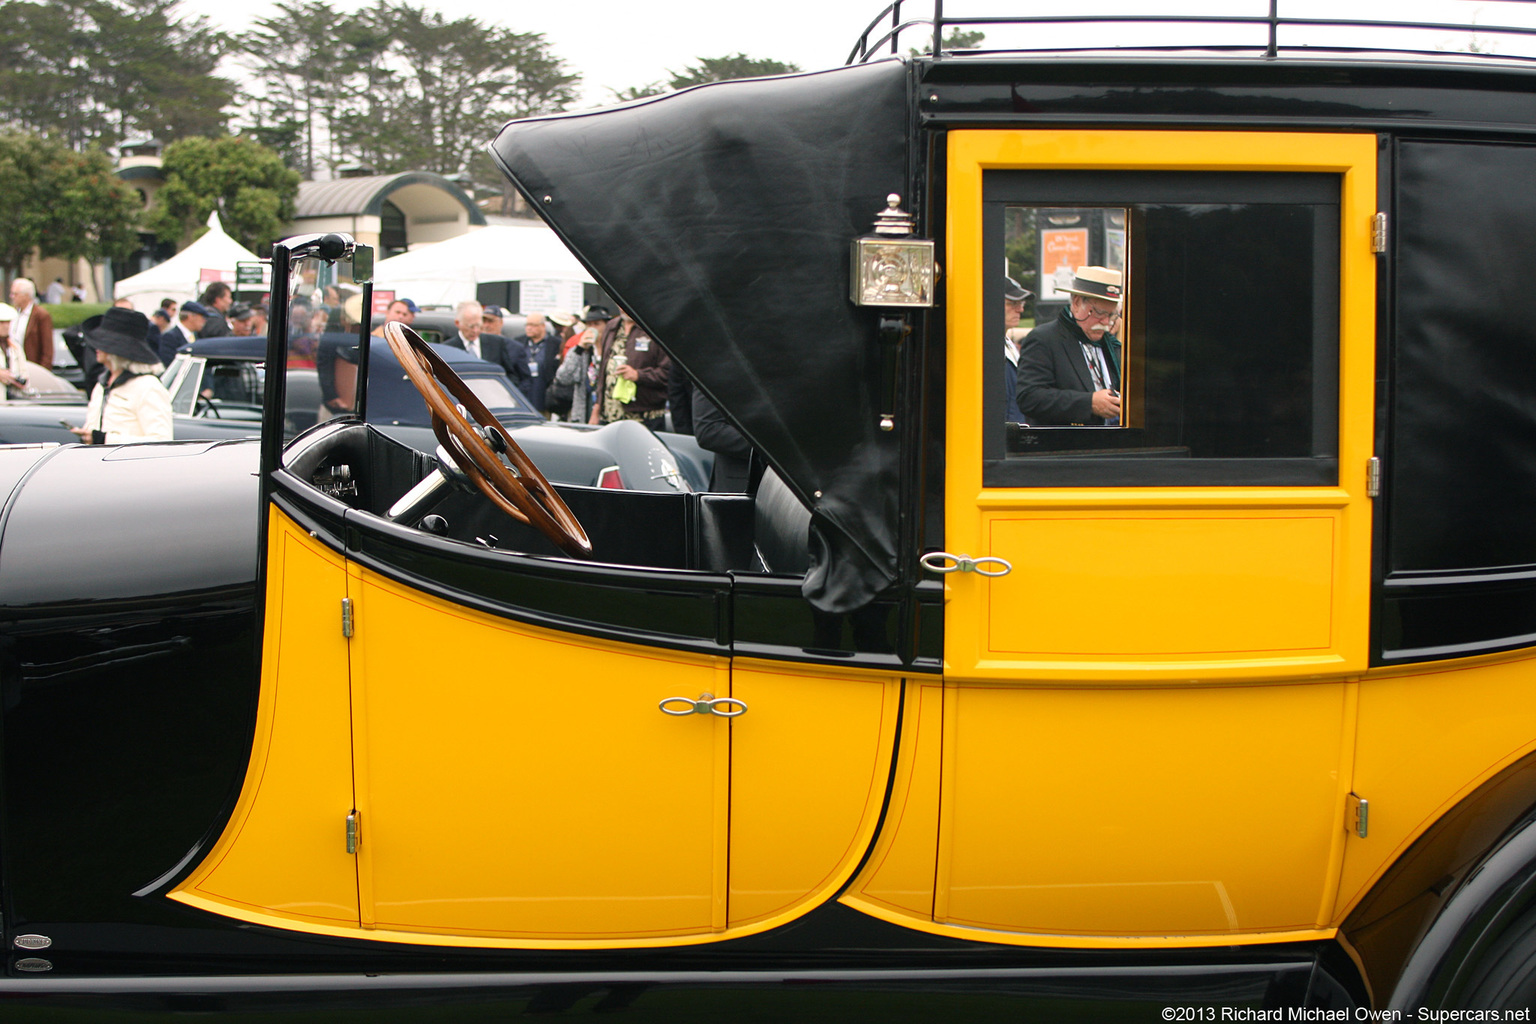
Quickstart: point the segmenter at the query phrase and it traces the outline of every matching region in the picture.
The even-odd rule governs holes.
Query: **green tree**
[[[22,263],[41,242],[46,226],[47,212],[50,202],[46,195],[46,175],[57,146],[29,133],[8,132],[0,135],[0,266],[12,277],[20,275]]]
[[[236,136],[211,139],[196,137],[179,140],[166,148],[163,160],[164,183],[145,225],[164,241],[178,241],[199,227],[216,207],[229,234],[248,248],[264,252],[292,220],[300,176],[284,164],[280,155],[251,138]]]
[[[956,28],[945,34],[942,40],[942,47],[945,51],[949,51],[979,48],[986,38],[983,31],[970,31]],[[931,33],[927,41],[927,47],[921,50],[915,48],[909,49],[909,55],[913,57],[922,56],[931,53]]]
[[[207,19],[178,16],[178,0],[117,0],[94,4],[95,42],[90,62],[92,78],[102,106],[112,114],[115,129],[105,141],[116,142],[138,132],[168,141],[191,135],[217,136],[224,133],[228,119],[225,111],[237,93],[233,82],[214,73],[230,48],[230,37],[213,29]]]
[[[246,35],[239,52],[256,79],[256,86],[249,98],[258,126],[268,123],[263,117],[275,120],[277,128],[293,131],[296,142],[288,155],[305,178],[313,178],[318,167],[323,167],[340,89],[338,81],[341,71],[336,61],[337,27],[342,18],[325,0],[285,0],[276,4],[275,13],[255,20],[252,31]]]
[[[742,52],[733,55],[713,58],[701,58],[681,72],[672,71],[667,86],[675,90],[718,81],[794,73],[801,70],[797,65],[770,59],[750,58]]]
[[[770,59],[750,58],[741,52],[731,56],[701,59],[681,72],[669,71],[670,79],[664,82],[659,81],[620,90],[609,90],[617,102],[626,102],[645,98],[696,85],[735,79],[794,73],[801,70],[797,65]]]
[[[55,137],[80,150],[90,145],[110,146],[135,133],[146,133],[163,139],[185,134],[220,132],[233,91],[231,83],[214,75],[226,41],[203,20],[177,17],[175,0],[52,0],[46,3],[0,0],[0,116],[15,126]]]
[[[543,35],[492,26],[470,16],[450,19],[428,7],[399,0],[381,0],[353,14],[338,14],[326,0],[282,0],[275,15],[258,20],[244,47],[245,61],[256,76],[248,106],[250,123],[262,137],[277,142],[293,137],[294,143],[284,155],[307,176],[342,163],[363,163],[383,173],[422,168],[453,176],[465,170],[495,131],[509,119],[564,109],[574,98],[578,77],[554,56]]]
[[[422,168],[451,176],[463,171],[507,120],[565,109],[574,99],[578,76],[553,54],[543,35],[488,25],[469,15],[451,20],[426,7],[395,0],[382,0],[340,26],[341,45],[352,91],[336,124],[339,153],[385,172]]]
[[[620,102],[627,102],[662,94],[668,91],[668,87],[660,82],[654,82],[645,85],[629,87],[621,90],[609,90],[614,99]]]
[[[60,143],[25,132],[0,133],[0,266],[14,276],[34,249],[42,258],[57,257],[96,261],[127,256],[139,242],[134,226],[139,210],[138,195],[116,176],[109,160],[99,151],[77,153]]]

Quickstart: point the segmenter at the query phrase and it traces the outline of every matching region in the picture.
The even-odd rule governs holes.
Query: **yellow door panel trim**
[[[345,850],[345,817],[353,807],[347,653],[339,614],[346,587],[344,560],[274,507],[269,516],[266,614],[258,712],[249,766],[237,805],[223,833],[198,868],[169,894],[172,899],[249,921],[257,914],[285,922],[280,926],[308,930],[317,924],[357,926],[358,906],[354,860]]]
[[[887,919],[906,925],[913,917],[927,923],[933,915],[934,883],[940,795],[939,761],[943,734],[943,686],[939,680],[908,681],[898,759],[884,825],[866,865],[839,901],[867,913],[896,915]]]
[[[1247,513],[1008,515],[989,515],[989,550],[1018,551],[1013,572],[986,587],[988,649],[995,654],[1018,654],[1041,660],[1123,657],[1190,659],[1194,656],[1294,652],[1332,654],[1331,587],[1336,545],[1334,518],[1297,511],[1286,515]],[[1119,628],[1106,633],[1104,616],[1082,614],[1102,595],[1102,579],[1084,571],[1083,551],[1115,552]],[[1213,548],[1227,552],[1221,563],[1198,573],[1190,572]]]
[[[980,509],[1048,509],[1054,511],[1082,509],[1100,510],[1111,509],[1280,509],[1289,508],[1318,509],[1345,508],[1351,500],[1351,492],[1337,487],[1234,487],[1228,488],[1053,488],[1013,489],[991,488],[978,491],[973,502]]]
[[[885,800],[901,702],[901,679],[895,676],[833,676],[813,671],[761,667],[739,663],[733,666],[732,692],[752,710],[731,722],[732,791],[731,795],[730,922],[733,928],[798,914],[826,900],[841,887],[869,848]]]
[[[356,624],[352,647],[358,802],[365,826],[358,871],[372,883],[365,913],[376,931],[419,932],[447,937],[611,941],[717,933],[725,928],[730,720],[712,715],[668,716],[658,706],[666,698],[732,697],[728,659],[624,644],[534,627],[463,607],[362,568],[355,581]]]
[[[1328,940],[1336,937],[1337,931],[1331,928],[1238,934],[1198,935],[1116,936],[1041,934],[997,930],[943,923],[927,920],[858,897],[846,897],[840,902],[882,921],[928,934],[962,940],[1012,946],[1069,949],[1172,949],[1210,947],[1214,948],[1277,943]]]

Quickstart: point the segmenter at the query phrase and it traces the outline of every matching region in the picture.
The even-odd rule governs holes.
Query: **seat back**
[[[765,571],[780,574],[803,575],[809,568],[809,529],[811,513],[770,467],[764,473],[755,496],[754,507],[754,532],[756,549]]]

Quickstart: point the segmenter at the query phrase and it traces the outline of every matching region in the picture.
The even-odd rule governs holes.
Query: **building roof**
[[[483,214],[468,195],[451,180],[432,172],[410,171],[395,174],[333,179],[328,181],[307,181],[300,184],[295,204],[295,219],[329,216],[380,215],[384,201],[390,194],[411,186],[426,186],[440,190],[465,209],[469,224],[480,226],[486,223]]]

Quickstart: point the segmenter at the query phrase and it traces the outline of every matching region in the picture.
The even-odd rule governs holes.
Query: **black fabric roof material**
[[[877,313],[849,301],[850,241],[869,231],[889,192],[907,194],[908,78],[905,63],[893,60],[819,73],[716,83],[604,110],[512,122],[500,132],[491,149],[502,169],[613,297],[647,329],[757,447],[812,512],[811,565],[802,592],[819,609],[839,613],[860,607],[897,578],[898,439],[878,429]]]

